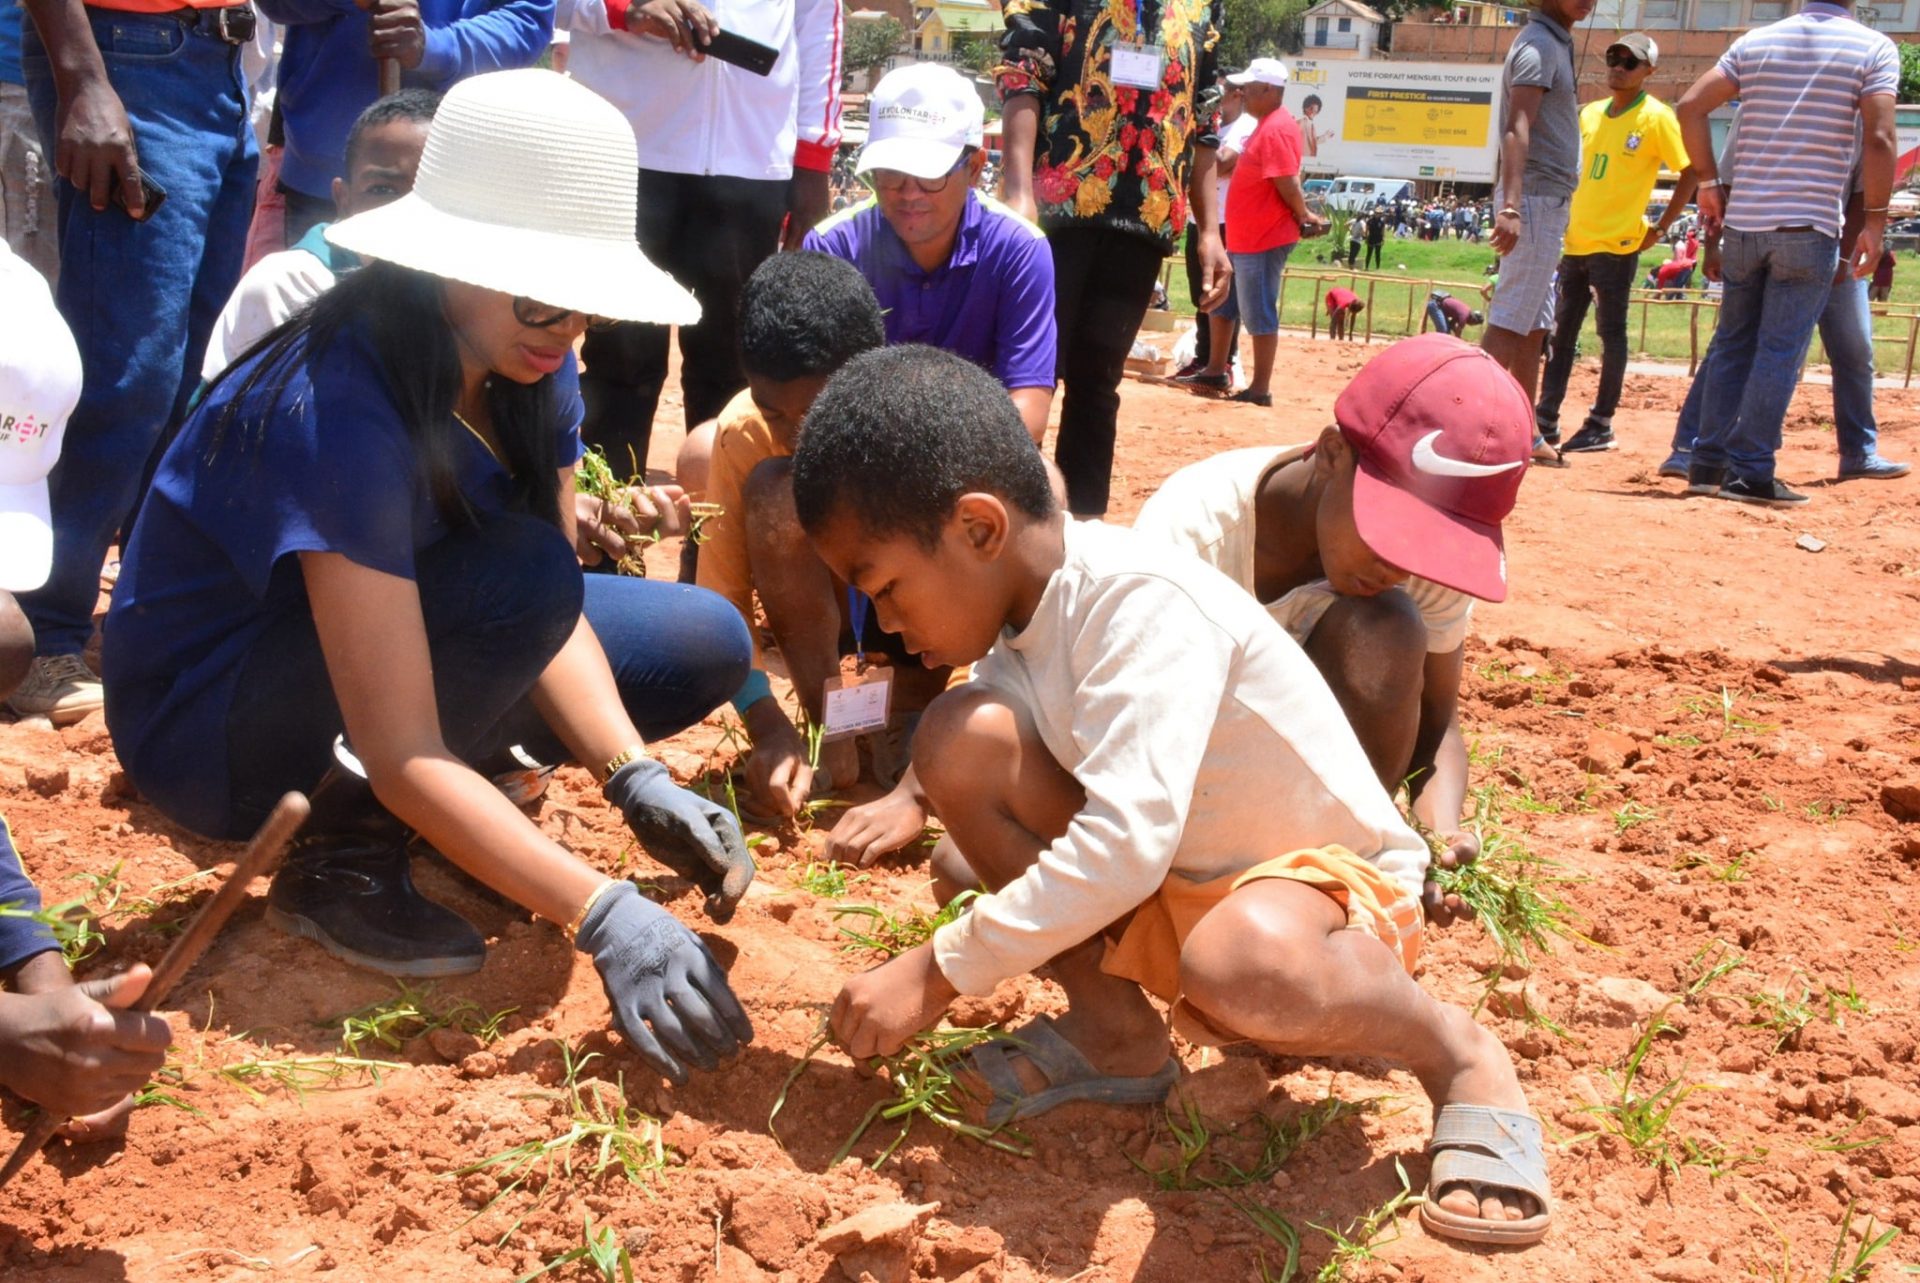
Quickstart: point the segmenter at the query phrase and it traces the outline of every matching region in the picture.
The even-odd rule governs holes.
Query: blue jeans
[[[644,740],[674,735],[725,703],[746,677],[752,657],[748,632],[737,611],[722,596],[691,586],[610,575],[582,575],[569,547],[552,527],[528,517],[496,517],[480,528],[450,536],[420,554],[416,571],[444,743],[453,754],[487,772],[510,769],[509,749],[516,745],[545,765],[573,759],[527,696],[584,614],[606,654],[623,705]],[[253,831],[285,790],[311,788],[331,763],[331,744],[345,728],[310,612],[304,606],[273,621],[242,662],[225,719],[230,780],[207,781],[202,795],[151,798],[172,819],[209,836],[236,838]]]
[[[1852,468],[1877,458],[1877,425],[1873,402],[1874,365],[1867,282],[1850,276],[1832,285],[1818,322],[1818,329],[1829,358],[1833,391],[1833,410],[1841,468]],[[1689,455],[1694,449],[1700,422],[1702,392],[1719,345],[1716,334],[1690,389],[1676,425],[1672,448],[1675,455]]]
[[[1700,407],[1700,432],[1694,449],[1693,468],[1724,469],[1730,478],[1764,486],[1771,483],[1784,420],[1816,324],[1826,304],[1838,260],[1838,239],[1816,230],[1745,232],[1729,228],[1723,235],[1722,261],[1725,285],[1719,323]]]
[[[142,170],[168,194],[164,205],[143,224],[112,208],[98,212],[63,178],[55,182],[61,271],[56,301],[81,350],[85,384],[49,485],[55,539],[52,572],[44,589],[20,597],[43,656],[81,652],[89,638],[105,551],[137,502],[148,462],[171,420],[197,385],[208,333],[240,277],[259,153],[249,121],[240,48],[164,15],[88,9],[91,26],[112,85],[131,120]],[[44,46],[30,21],[22,34],[23,67],[35,123],[49,157],[55,153],[57,96]]]
[[[1249,336],[1265,336],[1277,334],[1279,327],[1278,300],[1284,269],[1294,245],[1290,244],[1257,253],[1229,253],[1234,272],[1232,298],[1235,312],[1243,329]]]

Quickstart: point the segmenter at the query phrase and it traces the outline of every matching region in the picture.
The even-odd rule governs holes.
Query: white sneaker
[[[103,684],[78,654],[36,657],[24,682],[8,701],[8,706],[17,716],[47,716],[56,727],[76,723],[104,706]]]

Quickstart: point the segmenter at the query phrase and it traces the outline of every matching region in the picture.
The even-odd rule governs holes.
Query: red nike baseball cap
[[[1378,556],[1413,575],[1494,603],[1508,596],[1501,523],[1512,510],[1529,463],[1535,426],[1532,407],[1517,381],[1483,350],[1449,335],[1427,333],[1400,341],[1369,362],[1337,399],[1334,418],[1357,457],[1353,507],[1358,534]]]

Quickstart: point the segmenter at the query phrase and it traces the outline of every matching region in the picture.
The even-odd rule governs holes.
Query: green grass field
[[[1326,330],[1322,300],[1330,287],[1342,284],[1370,302],[1357,324],[1357,332],[1396,337],[1420,332],[1428,289],[1437,286],[1485,311],[1478,291],[1495,256],[1489,247],[1452,240],[1429,242],[1389,238],[1382,251],[1382,271],[1353,273],[1331,262],[1335,246],[1328,239],[1309,240],[1296,249],[1287,266],[1282,311],[1282,326],[1306,330],[1316,318],[1319,332]],[[1635,357],[1685,361],[1689,359],[1693,301],[1705,299],[1698,272],[1684,302],[1642,301],[1643,292],[1636,289],[1629,317],[1629,334]],[[1906,317],[1920,310],[1920,265],[1909,269],[1902,254],[1889,304],[1873,306],[1897,315],[1875,317],[1877,366],[1883,376],[1903,374],[1912,323]],[[1192,314],[1183,268],[1175,262],[1170,277],[1170,296],[1183,315]],[[1703,354],[1717,318],[1717,308],[1704,304],[1698,308],[1698,350]],[[1671,256],[1667,246],[1656,246],[1641,257],[1640,277]],[[1597,355],[1599,347],[1591,310],[1583,331],[1581,352]],[[1816,335],[1810,362],[1824,363],[1825,357]]]

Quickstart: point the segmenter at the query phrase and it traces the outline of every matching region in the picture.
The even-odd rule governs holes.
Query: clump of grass
[[[919,910],[896,914],[873,905],[843,904],[834,910],[834,918],[851,917],[863,920],[867,924],[864,931],[842,926],[839,931],[849,942],[842,951],[866,950],[888,959],[926,943],[939,928],[956,920],[972,900],[978,898],[979,892],[971,889],[962,892],[931,915]]]
[[[1808,818],[1816,822],[1833,823],[1847,815],[1849,808],[1845,801],[1828,799],[1810,803],[1804,809]]]
[[[173,881],[157,885],[144,895],[132,892],[123,878],[123,860],[100,872],[81,872],[70,875],[69,880],[83,884],[85,892],[74,898],[29,911],[18,903],[0,905],[0,918],[30,919],[48,927],[70,969],[90,959],[107,943],[102,928],[119,920],[150,919],[164,908],[187,899],[193,884],[214,875],[215,870],[202,870]],[[167,935],[183,929],[184,921],[150,922],[152,928]]]
[[[632,513],[628,492],[635,489],[645,490],[647,486],[643,468],[629,448],[629,472],[624,480],[619,477],[601,447],[593,446],[585,452],[576,467],[574,478],[576,491],[595,497],[608,507]],[[641,577],[647,575],[641,551],[644,547],[659,542],[661,537],[656,529],[628,541],[630,552],[617,563],[619,573]],[[690,510],[691,522],[688,534],[689,541],[697,545],[706,541],[705,523],[723,514],[720,504],[693,503]]]
[[[251,1058],[210,1067],[208,1071],[215,1079],[234,1085],[256,1101],[265,1099],[269,1089],[284,1091],[300,1097],[313,1090],[333,1090],[362,1085],[369,1080],[379,1083],[384,1072],[406,1068],[401,1063],[348,1055]]]
[[[915,1035],[893,1056],[869,1058],[868,1066],[884,1076],[891,1088],[891,1095],[873,1103],[828,1165],[839,1165],[876,1124],[899,1122],[899,1130],[870,1165],[877,1170],[900,1148],[918,1120],[1011,1154],[1023,1157],[1031,1151],[1027,1138],[1012,1127],[989,1127],[971,1122],[965,1115],[968,1102],[977,1098],[961,1077],[969,1052],[986,1043],[1019,1041],[996,1029],[940,1028]],[[816,1035],[783,1083],[768,1118],[769,1131],[779,1140],[774,1125],[794,1085],[832,1037],[823,1018]]]
[[[1640,803],[1630,801],[1612,813],[1617,833],[1623,833],[1658,818],[1659,814],[1658,810]]]
[[[658,1120],[626,1104],[623,1074],[612,1085],[600,1080],[580,1081],[580,1074],[599,1053],[576,1056],[573,1048],[561,1043],[564,1071],[559,1093],[535,1093],[536,1097],[565,1102],[567,1126],[553,1136],[525,1142],[452,1171],[453,1179],[492,1169],[507,1182],[474,1216],[482,1216],[538,1176],[542,1190],[499,1241],[505,1242],[530,1212],[543,1203],[548,1189],[564,1190],[580,1180],[596,1181],[613,1172],[645,1190],[668,1167],[670,1159]],[[556,1171],[565,1179],[556,1183]]]
[[[1330,1095],[1291,1119],[1276,1120],[1258,1112],[1243,1122],[1221,1130],[1204,1118],[1189,1097],[1181,1096],[1178,1115],[1171,1103],[1165,1108],[1165,1122],[1179,1153],[1170,1165],[1155,1170],[1133,1161],[1163,1190],[1229,1189],[1268,1182],[1300,1147],[1335,1123],[1377,1110],[1377,1101],[1352,1102]],[[1244,1169],[1220,1152],[1226,1146],[1252,1151],[1253,1159]]]
[[[849,878],[845,867],[833,861],[819,862],[810,861],[793,875],[792,885],[820,899],[837,900],[846,895],[851,886],[868,881],[870,876],[862,872]]]
[[[1782,1246],[1782,1254],[1778,1262],[1749,1260],[1748,1273],[1763,1277],[1771,1283],[1866,1283],[1874,1271],[1874,1258],[1891,1245],[1900,1233],[1892,1227],[1875,1234],[1875,1219],[1869,1214],[1856,1242],[1853,1227],[1856,1202],[1849,1200],[1842,1217],[1834,1245],[1827,1259],[1825,1271],[1817,1274],[1794,1268],[1793,1244],[1766,1210],[1743,1193],[1739,1200],[1759,1216]],[[1899,1266],[1900,1273],[1920,1274],[1920,1266]]]
[[[1684,986],[1683,991],[1684,999],[1689,1002],[1704,995],[1719,980],[1745,966],[1745,958],[1724,941],[1715,938],[1696,952],[1688,962],[1683,976]]]
[[[633,1283],[633,1269],[629,1251],[609,1225],[595,1232],[591,1212],[583,1214],[582,1242],[522,1277],[515,1283],[526,1283],[579,1262],[584,1262],[603,1283]]]
[[[1763,991],[1748,995],[1746,999],[1753,1016],[1748,1027],[1768,1029],[1777,1035],[1773,1050],[1777,1053],[1794,1040],[1803,1028],[1822,1016],[1830,1023],[1844,1028],[1846,1013],[1866,1014],[1869,1007],[1860,995],[1850,974],[1844,991],[1825,984],[1816,988],[1803,973],[1797,971],[1776,991]]]
[[[1746,862],[1755,854],[1749,850],[1740,852],[1723,863],[1716,862],[1708,855],[1702,852],[1692,852],[1684,854],[1676,860],[1673,866],[1676,871],[1703,870],[1711,879],[1730,885],[1746,881],[1750,875]]]
[[[1385,1202],[1338,1228],[1312,1223],[1309,1227],[1326,1236],[1333,1243],[1331,1254],[1315,1276],[1315,1283],[1339,1283],[1354,1266],[1376,1259],[1375,1248],[1398,1237],[1398,1214],[1425,1201],[1424,1196],[1414,1194],[1403,1164],[1395,1158],[1395,1168],[1401,1188]],[[1282,1250],[1282,1265],[1277,1274],[1268,1267],[1264,1253],[1260,1253],[1261,1283],[1292,1283],[1299,1273],[1300,1234],[1288,1219],[1279,1212],[1243,1198],[1229,1197],[1230,1204],[1250,1221],[1258,1231]]]
[[[1777,729],[1777,724],[1759,721],[1737,711],[1741,700],[1747,697],[1747,692],[1736,693],[1730,688],[1722,684],[1718,698],[1696,697],[1683,701],[1680,707],[1697,716],[1711,719],[1717,715],[1721,724],[1721,739],[1731,738],[1736,732],[1746,734],[1763,734]]]
[[[1661,1035],[1678,1032],[1665,1018],[1664,1009],[1651,1019],[1618,1070],[1607,1070],[1607,1077],[1615,1092],[1615,1100],[1583,1109],[1601,1119],[1606,1133],[1620,1137],[1634,1154],[1661,1172],[1678,1172],[1682,1166],[1701,1166],[1716,1176],[1729,1167],[1756,1160],[1754,1152],[1734,1154],[1715,1142],[1679,1137],[1669,1132],[1673,1116],[1683,1102],[1705,1085],[1687,1080],[1683,1071],[1649,1090],[1642,1074],[1647,1056]]]
[[[1277,1274],[1269,1268],[1264,1251],[1259,1253],[1260,1283],[1291,1283],[1298,1275],[1301,1247],[1299,1233],[1288,1218],[1279,1212],[1247,1199],[1229,1198],[1231,1205],[1249,1220],[1259,1232],[1280,1248],[1282,1266]]]
[[[1484,975],[1480,1006],[1485,1004],[1505,972],[1512,968],[1531,970],[1532,951],[1551,952],[1555,939],[1591,943],[1579,929],[1580,915],[1557,889],[1582,879],[1565,873],[1555,861],[1534,854],[1486,812],[1476,818],[1482,837],[1482,852],[1473,863],[1448,869],[1435,860],[1429,874],[1444,892],[1457,895],[1473,912],[1499,954]],[[1531,1019],[1536,1011],[1522,988],[1521,1008]]]
[[[397,994],[340,1016],[341,1045],[350,1055],[360,1055],[363,1043],[375,1042],[393,1051],[401,1050],[407,1042],[440,1029],[452,1028],[474,1036],[488,1045],[500,1037],[504,1020],[518,1010],[517,1005],[489,1014],[471,1000],[459,999],[442,1007],[431,984],[417,989],[399,980]]]

